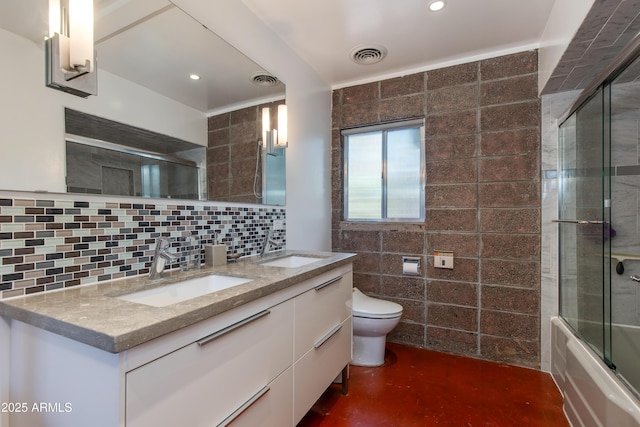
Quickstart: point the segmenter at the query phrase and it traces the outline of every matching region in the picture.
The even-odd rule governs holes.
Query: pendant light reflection
[[[271,112],[269,107],[262,108],[262,146],[266,151],[268,153],[273,153],[275,148],[285,148],[288,146],[287,135],[287,107],[285,104],[278,105],[277,128],[271,129]]]

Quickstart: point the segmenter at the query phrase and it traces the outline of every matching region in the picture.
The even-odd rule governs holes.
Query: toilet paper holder
[[[421,258],[417,257],[413,257],[403,256],[402,259],[402,275],[410,275],[417,276],[421,275],[420,268]]]

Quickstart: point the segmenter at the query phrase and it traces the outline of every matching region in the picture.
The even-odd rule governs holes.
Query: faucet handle
[[[168,249],[170,246],[170,242],[169,237],[158,237],[156,241],[156,245],[157,244],[159,249]]]
[[[181,245],[182,256],[183,258],[181,262],[181,269],[184,271],[198,269],[201,267],[201,261],[202,257],[201,250],[201,243],[197,235],[185,235],[182,240]]]

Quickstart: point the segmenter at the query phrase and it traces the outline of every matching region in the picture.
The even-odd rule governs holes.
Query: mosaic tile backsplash
[[[170,237],[175,247],[185,235],[197,236],[201,244],[213,243],[215,238],[229,247],[228,253],[239,253],[245,256],[259,253],[266,235],[275,220],[285,222],[285,208],[259,206],[241,207],[218,206],[212,202],[193,204],[174,204],[144,203],[15,198],[0,198],[0,298],[5,298],[149,273],[157,237]],[[274,237],[281,242],[281,249],[286,243],[286,228],[275,233]]]

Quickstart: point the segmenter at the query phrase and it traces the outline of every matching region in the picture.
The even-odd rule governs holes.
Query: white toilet
[[[354,287],[352,303],[353,323],[353,357],[352,364],[359,366],[381,366],[384,362],[386,336],[399,322],[402,314],[403,308],[400,304],[367,296],[358,289]]]

